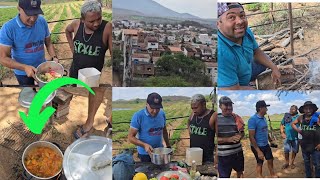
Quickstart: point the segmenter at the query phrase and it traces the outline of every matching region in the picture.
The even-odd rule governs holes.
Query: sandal
[[[291,164],[290,168],[291,166],[291,169],[294,169],[296,166],[293,164]]]
[[[282,169],[287,169],[289,166],[289,164],[284,164],[282,167]]]
[[[75,130],[73,134],[75,139],[78,139],[82,137],[85,137],[91,129],[88,131],[84,131],[84,130],[82,125],[80,126]],[[79,136],[78,132],[79,128],[80,130],[81,135]]]

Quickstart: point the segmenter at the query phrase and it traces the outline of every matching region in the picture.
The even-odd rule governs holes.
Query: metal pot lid
[[[24,88],[23,88],[19,95],[18,102],[19,100],[20,105],[24,107],[29,108],[33,99],[37,92],[33,89],[35,88],[30,87],[26,87]],[[46,105],[52,101],[56,94],[56,91],[52,92],[54,93],[51,93],[45,101],[43,105]]]
[[[93,168],[92,164],[93,154],[102,149],[106,146],[106,148],[102,155],[111,162],[112,158],[112,140],[108,138],[97,136],[90,136],[86,138],[81,138],[72,143],[66,150],[64,154],[63,165],[64,172],[67,179],[70,180],[91,179],[100,180],[107,180],[112,179],[112,167],[111,163],[106,166],[102,166],[99,168]]]

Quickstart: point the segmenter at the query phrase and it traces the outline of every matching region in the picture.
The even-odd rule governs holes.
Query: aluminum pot
[[[42,81],[39,77],[40,74],[42,73],[46,73],[50,71],[51,70],[53,70],[58,73],[65,76],[66,74],[67,76],[67,71],[63,69],[65,68],[59,63],[57,63],[53,61],[47,61],[42,63],[37,67],[37,71],[35,76],[37,81],[39,85],[39,87],[42,87],[48,83],[49,82]]]
[[[151,162],[154,164],[159,165],[163,165],[167,164],[171,162],[171,158],[172,152],[173,152],[171,148],[166,148],[162,147],[160,148],[154,148],[154,149],[151,155]]]
[[[52,143],[45,141],[36,141],[28,146],[24,151],[22,157],[22,163],[24,168],[27,173],[27,175],[31,176],[36,179],[42,180],[46,180],[51,179],[57,176],[62,170],[62,165],[59,171],[54,175],[50,177],[45,178],[34,175],[30,172],[28,170],[25,165],[24,160],[30,151],[34,149],[34,148],[41,147],[48,147],[52,149],[57,153],[61,155],[62,159],[63,158],[63,154],[59,148],[55,145]]]

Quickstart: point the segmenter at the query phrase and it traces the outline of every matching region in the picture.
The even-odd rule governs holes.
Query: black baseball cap
[[[147,98],[147,102],[152,109],[158,109],[163,108],[162,103],[162,98],[159,94],[154,92],[154,93],[149,94]]]
[[[31,16],[37,15],[39,14],[43,14],[43,12],[41,8],[40,9],[41,4],[41,0],[19,0],[19,7],[23,9],[26,14],[26,15]]]
[[[268,106],[264,100],[261,100],[256,103],[256,108],[266,107],[270,106],[269,104]]]

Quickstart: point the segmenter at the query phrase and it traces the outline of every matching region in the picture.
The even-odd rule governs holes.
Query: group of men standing
[[[233,102],[228,96],[222,96],[219,100],[219,106],[221,113],[214,112],[206,107],[206,100],[204,96],[200,94],[193,95],[190,103],[192,111],[188,121],[188,127],[190,138],[190,147],[199,147],[203,149],[203,163],[214,163],[217,167],[220,178],[227,178],[231,176],[232,169],[235,170],[239,178],[243,177],[244,167],[244,156],[241,141],[245,135],[245,124],[241,117],[233,112]],[[315,177],[320,177],[320,121],[317,106],[310,101],[306,101],[299,109],[295,104],[290,107],[290,112],[285,114],[281,122],[280,129],[284,142],[285,164],[281,167],[284,169],[288,168],[295,169],[294,159],[299,151],[299,145],[301,146],[305,167],[305,177],[312,177],[312,166],[314,166],[315,173]],[[131,123],[128,138],[130,142],[138,146],[138,155],[142,162],[151,162],[150,155],[155,147],[164,147],[163,139],[165,142],[166,147],[170,147],[166,126],[166,117],[163,109],[161,96],[157,93],[150,93],[147,99],[146,107],[133,115]],[[265,117],[269,106],[263,99],[256,103],[256,113],[252,115],[248,121],[248,131],[251,150],[256,160],[256,169],[257,177],[263,177],[262,172],[264,159],[266,160],[269,172],[271,177],[278,177],[274,170],[273,155],[271,148],[276,144],[275,139],[271,136],[268,127],[268,123]],[[216,136],[217,149],[215,153],[215,137]],[[292,152],[292,157],[289,162],[289,153]],[[298,114],[298,109],[301,114]],[[136,137],[137,133],[140,136]]]

